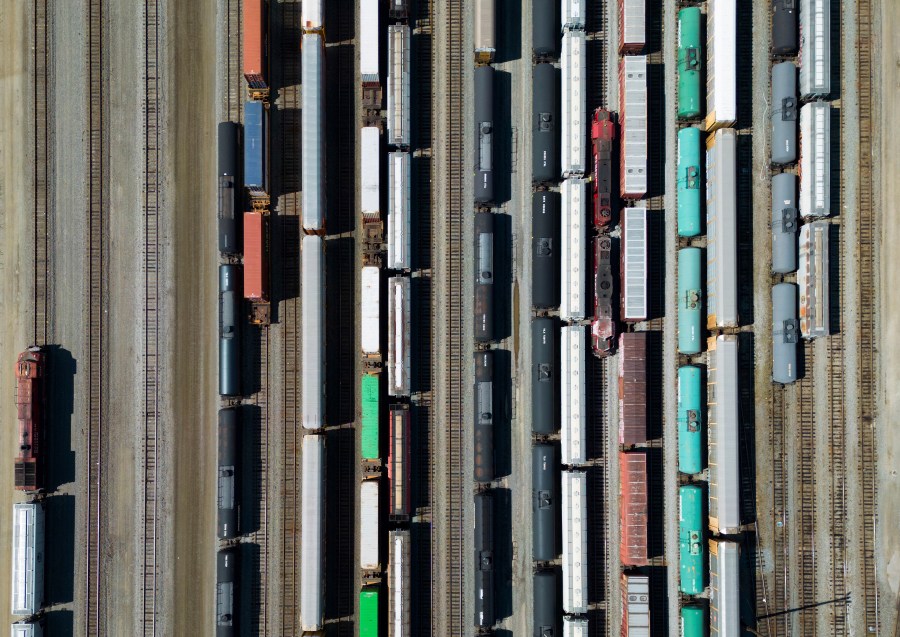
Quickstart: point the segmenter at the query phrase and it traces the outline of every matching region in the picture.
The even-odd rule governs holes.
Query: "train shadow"
[[[512,306],[513,262],[514,256],[512,230],[512,217],[507,214],[494,214],[494,252],[493,265],[494,273],[494,296],[493,317],[495,329],[495,339],[499,341],[512,336]]]
[[[509,201],[511,197],[511,189],[512,173],[516,168],[513,156],[513,137],[511,117],[511,99],[512,85],[511,74],[497,69],[494,74],[493,133],[494,140],[493,157],[494,200],[497,205]]]
[[[664,493],[665,469],[662,448],[654,447],[645,450],[647,462],[647,489],[648,511],[647,546],[648,558],[663,557],[665,553],[665,497]]]
[[[240,319],[242,340],[241,338],[242,358],[243,362],[241,388],[244,396],[250,396],[259,392],[262,387],[262,372],[261,368],[262,358],[261,346],[262,342],[262,329],[247,322],[249,303],[244,301],[241,306],[241,314]]]
[[[756,398],[755,394],[754,363],[756,359],[755,346],[755,334],[747,332],[743,332],[738,335],[738,367],[739,413],[738,433],[739,437],[739,465],[741,504],[741,519],[744,524],[756,522],[756,465],[755,446]]]
[[[589,353],[586,363],[587,382],[586,382],[588,417],[585,435],[586,454],[587,460],[605,457],[609,454],[604,446],[602,427],[602,420],[605,409],[606,411],[607,383],[603,361]]]
[[[410,73],[413,80],[410,85],[410,97],[411,115],[414,119],[414,123],[411,127],[411,142],[412,148],[429,148],[432,144],[432,81],[432,34],[425,32],[415,32],[411,34],[411,48]]]
[[[286,3],[274,3],[268,3],[269,11],[269,32],[273,50],[270,59],[278,58],[279,64],[269,66],[269,76],[271,80],[271,89],[274,94],[283,87],[297,85],[301,83],[300,44],[303,30],[298,26],[300,22],[295,14],[296,10],[290,11]],[[276,98],[270,96],[272,103]]]
[[[492,489],[494,506],[494,565],[495,613],[497,621],[501,621],[505,618],[512,616],[513,612],[512,570],[513,556],[512,535],[513,521],[511,490],[503,488]]]
[[[72,446],[72,414],[74,410],[74,380],[77,369],[77,362],[69,351],[58,345],[50,345],[46,347],[49,362],[46,427],[44,442],[47,451],[45,477],[45,489],[49,494],[57,491],[62,485],[75,482],[75,452]]]
[[[663,437],[663,385],[663,350],[662,333],[657,331],[648,331],[647,335],[646,362],[646,406],[647,440],[655,440]]]
[[[753,216],[752,161],[752,137],[748,135],[737,135],[736,142],[737,173],[736,178],[736,215],[735,220],[736,248],[737,308],[740,325],[752,325],[754,321],[754,291],[753,270],[754,258],[753,237],[754,233]]]
[[[276,199],[286,194],[299,193],[301,189],[301,150],[298,141],[301,135],[301,109],[295,108],[277,108],[273,105],[268,112],[270,129],[280,133],[269,137],[269,187],[272,198]],[[285,166],[297,168],[286,170]],[[272,209],[276,204],[272,202]]]
[[[755,96],[749,88],[753,86],[753,2],[738,2],[736,9],[736,30],[735,43],[736,63],[735,76],[738,87],[747,87],[736,91],[736,129],[750,128],[752,124],[752,107]],[[750,162],[742,165],[739,160],[738,166],[751,166]],[[703,40],[705,46],[706,39]]]
[[[328,178],[326,182],[327,218],[327,234],[337,234],[354,231],[356,223],[357,211],[356,186],[357,180],[356,137],[360,124],[360,117],[354,110],[353,90],[348,85],[349,78],[355,77],[355,59],[356,47],[350,43],[326,48],[325,72],[326,110],[325,120],[326,136],[325,161]],[[342,3],[325,3],[329,5]]]
[[[512,471],[512,451],[511,432],[512,406],[513,402],[511,373],[512,355],[508,350],[494,349],[494,379],[493,383],[494,393],[494,452],[495,474],[496,479],[511,475]]]
[[[410,414],[411,424],[410,428],[411,476],[411,488],[410,495],[411,507],[414,515],[417,510],[430,506],[430,497],[429,488],[431,467],[429,462],[432,452],[429,433],[426,426],[429,421],[429,407],[413,403],[410,408]]]
[[[45,635],[56,637],[73,637],[75,633],[74,624],[74,612],[70,610],[51,610],[43,613],[43,620],[39,622],[43,626]]]
[[[427,277],[412,277],[411,282],[411,315],[417,319],[411,322],[410,334],[412,351],[416,352],[411,361],[411,389],[413,393],[427,392],[431,390],[432,348],[432,319],[431,302],[432,280]]]
[[[410,601],[411,605],[411,623],[415,630],[411,634],[428,635],[432,634],[431,618],[432,614],[432,604],[431,593],[433,582],[432,572],[431,539],[431,523],[414,522],[410,525],[411,561],[414,566],[411,570]]]
[[[667,566],[653,566],[645,570],[649,578],[650,604],[650,635],[666,634],[669,629],[669,605],[668,601],[669,591],[667,577]]]
[[[607,510],[602,495],[608,483],[602,466],[591,466],[586,469],[586,474],[588,493],[592,495],[587,498],[587,517],[589,530],[587,542],[588,578],[587,583],[589,600],[590,604],[598,604],[609,600],[606,577],[606,557],[605,553],[608,547],[608,539],[606,535],[607,523]]]
[[[757,634],[755,630],[757,622],[757,612],[756,601],[758,597],[757,588],[763,584],[758,581],[756,576],[763,573],[766,565],[759,546],[755,533],[748,532],[743,535],[741,544],[740,575],[740,591],[748,591],[741,594],[741,624],[745,629],[744,634]]]
[[[263,474],[266,469],[261,466],[261,444],[263,428],[261,407],[254,405],[242,405],[239,409],[239,417],[241,425],[242,446],[241,455],[241,476],[239,497],[241,524],[242,532],[246,534],[255,532],[260,529],[261,510],[260,503],[265,502],[266,496],[263,492]]]
[[[411,164],[412,181],[411,188],[411,201],[412,213],[410,221],[411,241],[411,265],[413,269],[430,269],[432,265],[432,219],[430,214],[432,189],[431,176],[431,157],[412,157]]]
[[[842,12],[844,9],[841,2],[830,2],[830,96],[841,96],[842,92],[842,39],[844,22]]]
[[[666,154],[665,150],[666,146],[665,135],[666,130],[665,117],[666,108],[647,108],[647,142],[648,146],[647,163],[648,176],[647,181],[647,198],[664,195],[666,170],[665,166]],[[664,64],[647,64],[647,78],[648,104],[662,104],[666,103]],[[648,3],[648,11],[650,6],[657,3]]]
[[[675,264],[666,264],[665,245],[665,211],[651,211],[647,215],[647,314],[648,319],[665,317],[665,292],[669,284],[667,280],[670,274],[675,274],[671,270]],[[617,263],[614,269],[618,270]]]
[[[325,619],[336,619],[352,615],[354,611],[354,577],[347,575],[355,572],[355,531],[357,504],[357,487],[353,468],[358,461],[358,455],[355,450],[355,431],[350,428],[332,428],[326,430],[326,457],[327,477],[325,484],[326,525],[327,547],[325,551],[325,580],[328,584],[325,588]]]
[[[661,51],[663,44],[663,18],[662,3],[654,2],[649,2],[645,4],[645,38],[646,40],[645,49],[643,53],[647,55]]]
[[[352,0],[330,0],[323,3],[324,15],[324,24],[328,25],[326,41],[330,43],[340,42],[352,39],[355,35],[354,31],[355,27],[356,11],[355,7],[356,3]]]
[[[276,322],[278,314],[278,302],[298,298],[300,294],[300,247],[301,241],[300,220],[299,216],[273,216],[270,221],[271,232],[269,237],[280,237],[281,241],[270,241],[271,263],[279,264],[278,268],[270,268],[270,275],[272,287],[273,313],[272,322]]]
[[[74,533],[75,525],[75,495],[53,495],[44,500],[46,528],[52,530],[52,540],[45,543],[45,604],[50,605],[68,603],[74,601],[75,545]]]
[[[522,25],[522,0],[496,0],[495,11],[495,22],[498,27],[496,33],[496,48],[494,63],[501,63],[519,59],[522,55],[521,29]]]
[[[326,371],[326,424],[332,425],[351,424],[355,420],[357,395],[357,379],[354,373],[357,352],[355,348],[355,286],[359,270],[355,260],[353,238],[347,237],[328,240],[325,255],[326,269],[325,276],[327,295],[325,313]]]
[[[253,637],[266,637],[260,633],[259,628],[262,604],[261,605],[263,588],[267,583],[263,581],[265,573],[261,560],[261,547],[255,543],[241,543],[239,547],[240,561],[240,580],[239,599],[237,605],[239,635],[247,635]]]
[[[842,226],[838,224],[830,224],[828,238],[828,282],[829,329],[831,334],[840,333],[842,328],[842,293],[840,272],[841,260],[841,242]]]

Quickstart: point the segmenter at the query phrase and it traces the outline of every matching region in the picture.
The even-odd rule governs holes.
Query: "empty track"
[[[816,617],[815,606],[817,602],[816,567],[817,550],[816,541],[816,424],[815,401],[812,373],[815,364],[812,343],[805,342],[800,346],[805,348],[806,373],[796,384],[797,425],[798,437],[795,458],[795,509],[800,517],[791,525],[796,529],[797,569],[797,588],[798,594],[797,607],[810,609],[796,614],[800,635],[816,635]]]
[[[34,322],[32,344],[45,345],[49,340],[49,317],[50,275],[48,251],[49,143],[49,129],[50,125],[48,104],[49,86],[49,32],[47,0],[35,0],[32,5],[34,25],[33,53],[34,57],[34,85],[33,104],[34,126],[34,274]]]

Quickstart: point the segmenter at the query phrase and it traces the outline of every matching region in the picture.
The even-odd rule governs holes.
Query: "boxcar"
[[[620,527],[620,557],[622,565],[635,566],[643,566],[648,564],[648,498],[647,457],[645,452],[619,452],[619,482],[620,488],[619,497]]]
[[[677,217],[678,237],[697,237],[701,232],[701,203],[703,178],[701,172],[701,131],[695,127],[684,127],[678,133],[677,202]]]
[[[240,125],[233,122],[219,122],[218,127],[218,174],[217,178],[218,198],[218,241],[219,251],[225,254],[236,254],[240,253],[239,232],[237,220],[237,215],[242,203],[238,172],[237,157],[239,141]]]
[[[620,121],[622,139],[620,149],[620,195],[626,199],[639,199],[646,194],[648,181],[648,122],[647,99],[647,56],[627,56],[620,61],[619,75]]]
[[[268,325],[270,321],[269,282],[269,215],[259,211],[244,212],[243,219],[244,273],[243,286],[243,295],[249,305],[249,322],[254,325]]]
[[[805,100],[817,96],[827,96],[831,91],[831,0],[800,0],[800,44],[799,48],[800,62],[800,93]]]
[[[560,172],[560,88],[559,73],[553,65],[545,63],[535,65],[533,73],[533,118],[534,126],[532,136],[533,149],[532,178],[534,182],[546,182],[558,179]]]
[[[709,489],[709,526],[713,533],[728,534],[739,532],[740,526],[739,473],[739,438],[738,423],[739,403],[738,366],[738,341],[735,335],[721,335],[708,340],[707,409],[708,417]]]
[[[585,318],[586,282],[585,269],[587,240],[586,231],[586,183],[584,179],[566,179],[561,186],[562,212],[562,251],[560,317],[564,320],[575,321]]]
[[[555,57],[559,51],[560,32],[558,15],[559,5],[558,0],[532,0],[532,43],[533,55],[538,58]]]
[[[648,265],[647,208],[642,206],[623,209],[623,222],[621,258],[622,296],[621,300],[622,320],[629,322],[638,322],[648,319]]]
[[[380,268],[365,264],[360,270],[360,288],[361,292],[360,315],[360,333],[361,353],[363,358],[366,362],[373,361],[381,361],[380,338]]]
[[[552,434],[559,430],[559,352],[557,348],[557,322],[552,318],[535,318],[532,322],[532,418],[533,434]]]
[[[678,397],[677,416],[678,438],[678,469],[681,473],[692,475],[699,473],[703,470],[703,415],[701,389],[703,371],[699,367],[690,365],[680,367],[678,371]]]
[[[493,61],[496,50],[495,19],[495,0],[476,0],[475,15],[475,32],[474,37],[475,59],[477,63],[489,63]]]
[[[793,163],[797,158],[797,122],[798,110],[796,66],[791,62],[784,62],[773,66],[771,79],[772,89],[772,113],[771,117],[772,125],[772,153],[771,160],[773,164],[786,164]]]
[[[610,354],[615,350],[616,335],[615,305],[613,301],[614,293],[614,284],[612,250],[612,239],[608,236],[595,236],[593,240],[594,268],[594,308],[591,329],[592,350],[597,357],[604,357]]]
[[[410,141],[410,27],[406,25],[390,25],[388,29],[388,64],[387,105],[388,115],[387,119],[388,143],[397,146],[408,146]]]
[[[560,195],[556,192],[541,190],[535,192],[532,197],[532,256],[533,260],[532,271],[532,306],[537,309],[549,309],[558,307],[560,303],[560,255],[561,251],[560,240]]]
[[[702,317],[701,250],[695,247],[687,247],[678,251],[678,350],[680,354],[691,355],[701,352],[702,330]]]
[[[801,335],[808,339],[826,336],[830,333],[829,311],[829,224],[823,220],[806,224],[801,228],[799,243],[799,265],[797,279],[800,297],[799,317]]]
[[[562,38],[562,54],[560,60],[562,83],[562,103],[561,107],[562,119],[562,176],[583,176],[586,170],[585,126],[587,121],[586,86],[586,35],[584,31],[566,31]]]
[[[722,637],[741,634],[740,562],[740,544],[733,542],[712,540],[710,544],[710,634]]]
[[[269,88],[267,84],[266,61],[266,42],[268,41],[266,7],[264,0],[245,0],[243,4],[243,63],[244,77],[247,83],[248,99],[253,100],[267,100],[269,95]]]
[[[546,561],[554,560],[558,555],[557,526],[560,513],[557,478],[560,474],[557,459],[557,449],[553,443],[534,444],[532,451],[533,524],[533,560]]]
[[[620,335],[619,348],[620,352],[618,373],[619,379],[618,395],[619,401],[619,444],[629,446],[644,443],[647,439],[647,379],[646,374],[647,332],[627,332]]]
[[[679,119],[687,120],[696,119],[702,115],[701,81],[702,77],[702,15],[699,7],[688,7],[678,11],[678,98],[677,115]]]
[[[223,396],[237,396],[241,395],[241,290],[241,266],[232,264],[219,265],[219,394]]]
[[[681,629],[680,633],[681,637],[707,637],[708,633],[708,623],[706,617],[705,607],[700,604],[688,604],[681,607]]]
[[[707,263],[707,328],[712,329],[738,326],[737,303],[737,254],[736,221],[736,137],[734,129],[722,129],[707,137],[706,170]]]
[[[301,24],[304,32],[321,32],[324,26],[323,13],[323,0],[306,0],[302,3]]]
[[[381,215],[380,176],[380,160],[381,156],[380,141],[381,136],[379,128],[372,126],[365,126],[360,129],[360,148],[361,212],[363,219],[380,219]]]
[[[410,154],[406,152],[393,152],[388,154],[388,259],[387,268],[400,271],[410,270],[411,266],[411,191]]]
[[[301,382],[302,416],[303,426],[307,429],[318,429],[324,425],[324,256],[322,239],[314,234],[302,237],[301,246],[301,274],[303,283],[301,291],[301,344],[303,371]]]
[[[379,39],[381,33],[379,15],[379,0],[358,0],[358,11],[360,27],[359,40],[359,50],[360,72],[364,95],[362,100],[366,101],[366,88],[374,88],[380,84],[379,53]]]
[[[494,370],[493,351],[480,351],[475,353],[475,380],[474,397],[475,409],[474,418],[475,422],[474,431],[474,462],[473,479],[477,482],[491,482],[494,478],[494,438],[493,401],[494,393],[493,382]]]
[[[587,0],[563,0],[562,5],[561,26],[563,30],[584,30],[586,25],[585,20],[585,13]]]
[[[11,585],[12,591],[10,613],[16,616],[29,616],[37,614],[43,605],[44,597],[44,580],[45,520],[43,504],[39,502],[14,503],[11,524],[12,545],[11,566],[12,581]]]
[[[249,101],[244,104],[244,145],[243,182],[248,191],[251,201],[265,201],[268,188],[267,157],[268,145],[267,114],[263,102]]]
[[[380,486],[378,477],[364,480],[360,483],[359,496],[359,566],[364,580],[368,579],[367,574],[379,570],[381,565],[379,549],[379,537],[382,530],[379,511],[380,507]]]
[[[626,637],[644,637],[650,635],[650,594],[649,577],[645,575],[630,575],[624,572],[621,577],[622,611],[622,625],[621,636]]]
[[[410,530],[392,530],[389,534],[390,565],[388,571],[388,633],[389,637],[409,637],[411,629],[411,547]]]
[[[481,66],[474,70],[475,98],[475,176],[474,180],[475,196],[475,201],[479,203],[486,203],[492,201],[494,196],[493,169],[492,165],[493,159],[492,147],[493,137],[493,92],[494,70],[489,66]],[[492,0],[480,0],[484,2],[489,2],[493,5]]]
[[[324,612],[324,552],[323,548],[325,525],[325,436],[308,434],[302,440],[301,526],[303,530],[301,547],[300,600],[301,631],[314,631],[322,629]]]
[[[379,637],[379,585],[369,585],[362,588],[359,595],[359,637]]]
[[[704,128],[710,132],[722,127],[728,127],[735,123],[737,114],[736,109],[737,72],[736,57],[736,0],[714,0],[708,3],[707,24],[707,75],[706,80],[707,98],[706,102],[707,112]]]
[[[584,326],[574,325],[561,328],[561,440],[562,463],[569,466],[582,464],[587,461],[586,454],[585,427],[586,422],[586,347]]]
[[[700,595],[705,588],[706,578],[706,548],[704,538],[703,503],[704,496],[702,487],[694,484],[679,487],[679,512],[680,590],[683,594],[692,595]]]
[[[409,396],[411,389],[411,352],[410,281],[409,277],[394,276],[388,280],[388,339],[389,343],[388,358],[388,393],[392,396]]]
[[[494,555],[493,498],[490,491],[478,493],[474,497],[474,561],[475,579],[474,600],[475,614],[474,621],[476,626],[489,627],[495,623],[494,600]]]
[[[563,592],[563,612],[580,614],[588,612],[588,588],[587,515],[587,474],[582,471],[562,471],[562,535],[563,539],[562,562]]]
[[[545,637],[549,635],[560,635],[560,626],[561,610],[559,606],[558,592],[559,588],[558,573],[555,568],[536,571],[533,577],[533,637]]]
[[[237,408],[232,407],[218,410],[218,465],[217,488],[217,537],[221,539],[229,539],[237,537],[240,533],[241,497],[241,480],[242,430],[240,413]]]
[[[404,404],[395,404],[390,407],[389,417],[390,433],[390,444],[387,471],[390,489],[389,517],[391,521],[404,522],[409,518],[411,506],[410,459],[410,442],[411,426],[409,405]]]
[[[593,165],[592,196],[594,226],[599,230],[609,225],[612,220],[613,174],[613,153],[616,134],[616,127],[610,112],[599,107],[593,114],[591,126]]]
[[[380,374],[363,374],[360,385],[361,397],[361,456],[363,460],[378,460],[380,456],[380,446],[379,442],[380,434],[379,420],[380,406]]]
[[[798,347],[800,332],[797,304],[797,285],[790,283],[780,283],[772,287],[772,302],[773,364],[772,373],[774,382],[785,384],[792,383],[797,380],[798,369],[797,365]]]
[[[644,48],[646,41],[646,0],[618,0],[619,8],[620,41],[619,48],[620,54],[629,54],[638,53]]]
[[[583,618],[568,616],[563,616],[563,637],[589,637],[589,621],[587,618]]]
[[[796,190],[796,177],[789,173],[778,173],[772,179],[772,272],[786,274],[797,270],[797,232],[799,227]]]
[[[33,346],[19,354],[15,368],[18,448],[14,463],[14,489],[30,492],[40,491],[44,485],[45,459],[44,438],[45,417],[44,412],[47,403],[48,353],[37,346]]]
[[[317,33],[306,33],[301,38],[301,64],[303,88],[301,99],[301,174],[302,208],[301,224],[304,232],[320,234],[325,232],[326,211],[325,200],[325,111],[324,99],[325,89],[323,36]]]
[[[240,586],[241,578],[239,546],[231,546],[217,551],[216,607],[216,637],[232,637],[241,633],[240,611],[241,590]]]
[[[796,54],[798,47],[797,18],[797,6],[798,0],[772,0],[772,9],[773,13],[772,24],[772,54],[776,56],[792,56]]]
[[[829,103],[820,101],[804,105],[801,109],[800,183],[800,215],[804,218],[829,216],[830,212],[831,160],[831,107]]]
[[[494,340],[494,287],[493,266],[494,244],[494,218],[492,213],[481,212],[475,214],[474,229],[475,261],[474,284],[475,299],[474,304],[474,329],[475,341],[482,343]]]

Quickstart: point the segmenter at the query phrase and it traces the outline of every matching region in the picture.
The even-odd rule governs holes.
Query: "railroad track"
[[[762,614],[768,615],[765,625],[768,637],[787,637],[791,634],[789,615],[772,615],[790,608],[790,574],[788,531],[789,526],[787,518],[789,507],[787,487],[787,456],[785,436],[786,424],[786,387],[772,383],[772,398],[770,416],[771,446],[772,453],[773,521],[772,536],[773,540],[772,561],[773,580],[771,589],[764,589],[765,580],[761,578],[762,585],[757,587],[758,596],[762,591],[766,601],[757,604],[758,610],[764,610]]]
[[[34,54],[34,85],[33,104],[34,126],[34,256],[34,309],[33,344],[44,345],[50,341],[49,309],[50,287],[50,268],[48,247],[49,147],[49,66],[48,61],[49,41],[49,30],[47,0],[35,0],[32,5],[34,24],[33,50]]]
[[[795,463],[797,492],[795,509],[799,512],[799,523],[796,527],[797,531],[798,567],[797,587],[799,594],[798,607],[811,609],[797,613],[799,633],[805,635],[816,635],[816,612],[812,609],[818,601],[816,574],[817,563],[816,548],[816,425],[815,400],[812,373],[815,363],[812,343],[807,342],[802,345],[805,349],[805,376],[796,382],[797,392],[798,442]]]
[[[226,27],[226,54],[223,78],[225,89],[224,117],[226,121],[242,122],[243,69],[242,64],[242,0],[227,0]]]
[[[260,339],[258,368],[260,385],[258,391],[252,396],[252,403],[258,410],[257,419],[253,424],[258,427],[258,457],[254,470],[259,499],[258,522],[256,530],[249,535],[249,541],[259,547],[257,576],[253,578],[253,583],[251,587],[253,608],[258,610],[256,635],[269,635],[269,584],[268,580],[269,552],[269,531],[268,527],[269,507],[269,426],[268,401],[269,355],[269,327],[264,326],[260,328]]]

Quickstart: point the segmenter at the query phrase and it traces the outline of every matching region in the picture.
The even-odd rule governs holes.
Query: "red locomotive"
[[[599,229],[608,226],[612,220],[612,193],[613,177],[612,173],[613,165],[613,151],[616,135],[615,124],[609,111],[602,109],[596,109],[592,119],[591,132],[594,172],[594,178],[592,184],[592,191],[594,222],[594,226]]]
[[[32,347],[19,355],[16,365],[16,402],[17,406],[19,443],[17,456],[15,460],[15,489],[29,492],[37,492],[43,488],[43,437],[46,364],[46,353],[38,347]]]

